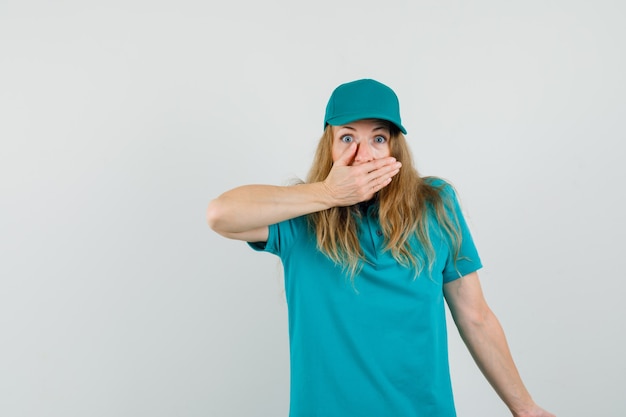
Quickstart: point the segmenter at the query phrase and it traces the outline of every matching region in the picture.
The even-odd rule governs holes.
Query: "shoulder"
[[[441,177],[433,176],[425,176],[427,177],[423,177],[423,180],[426,185],[437,189],[454,189],[454,188],[451,182]]]
[[[435,194],[439,196],[443,201],[457,200],[457,196],[456,189],[450,181],[440,177],[432,176],[423,177],[424,185],[428,188]]]

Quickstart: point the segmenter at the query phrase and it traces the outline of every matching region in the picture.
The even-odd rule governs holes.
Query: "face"
[[[357,150],[351,165],[357,165],[374,160],[390,156],[390,149],[389,142],[391,135],[390,129],[386,123],[379,120],[371,119],[366,119],[339,126],[333,126],[333,133],[332,156],[333,162],[337,160],[353,142],[357,142]]]

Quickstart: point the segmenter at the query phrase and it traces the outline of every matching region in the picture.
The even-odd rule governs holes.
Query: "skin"
[[[376,192],[388,185],[401,168],[401,163],[390,156],[389,140],[390,131],[375,120],[361,120],[342,126],[333,126],[333,139],[332,152],[333,166],[328,176],[323,182],[293,186],[251,185],[241,186],[226,192],[210,202],[207,211],[207,223],[216,232],[228,238],[252,242],[265,242],[268,238],[268,226],[288,219],[338,206],[348,206],[371,199]],[[512,358],[502,327],[483,296],[478,274],[474,272],[444,285],[444,295],[460,334],[481,371],[510,410],[514,417],[556,417],[536,404],[525,387]]]
[[[343,126],[333,127],[333,135],[332,158],[334,162],[340,159],[342,154],[348,150],[355,142],[357,146],[356,153],[353,160],[349,165],[357,166],[370,161],[384,158],[390,156],[390,150],[389,141],[391,133],[385,125],[375,120],[362,120]]]
[[[307,214],[328,209],[332,207],[353,205],[371,199],[379,190],[388,185],[401,168],[401,163],[389,156],[389,143],[375,144],[376,137],[386,135],[389,139],[389,131],[370,121],[358,121],[345,126],[333,127],[334,142],[332,150],[334,164],[327,178],[322,182],[294,186],[248,185],[238,187],[224,193],[210,202],[207,211],[207,220],[210,227],[224,237],[251,242],[262,242],[267,241],[269,225]],[[354,140],[341,139],[350,134]]]
[[[456,325],[462,338],[476,363],[494,389],[510,410],[514,417],[555,417],[555,415],[539,407],[533,400],[524,385],[511,355],[504,332],[497,318],[488,305],[483,294],[477,272],[474,272],[444,285],[444,295]]]

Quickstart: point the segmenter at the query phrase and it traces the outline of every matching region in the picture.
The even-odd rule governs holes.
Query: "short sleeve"
[[[279,241],[278,237],[278,224],[273,224],[268,227],[268,240],[265,242],[247,242],[250,247],[256,251],[263,252],[267,252],[277,254],[277,242]]]
[[[450,252],[443,271],[443,282],[446,283],[462,277],[468,274],[476,271],[482,267],[482,263],[467,223],[462,212],[456,193],[452,186],[444,182],[441,188],[443,197],[449,210],[457,218],[461,239],[461,243],[458,257],[455,261],[453,251]]]
[[[293,243],[303,228],[306,227],[306,217],[299,217],[297,218],[288,220],[275,224],[269,226],[268,233],[268,238],[267,242],[248,242],[248,245],[253,249],[257,251],[268,252],[278,256],[281,256],[292,247]]]

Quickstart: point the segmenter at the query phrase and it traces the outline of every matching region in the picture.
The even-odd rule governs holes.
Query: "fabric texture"
[[[399,101],[394,91],[389,87],[375,80],[369,79],[361,79],[340,85],[333,92],[327,104],[324,123],[324,129],[327,124],[336,126],[350,123],[359,120],[374,118],[388,121],[396,125],[399,130],[406,134],[407,132],[401,122]]]
[[[447,241],[435,221],[431,222],[430,236],[437,255],[431,274],[426,271],[415,278],[413,269],[401,266],[384,248],[384,240],[376,214],[376,205],[370,206],[358,222],[360,243],[368,261],[353,281],[336,265],[317,249],[315,237],[308,227],[306,217],[299,217],[270,226],[268,241],[264,243],[250,243],[251,248],[280,256],[283,265],[288,312],[290,347],[290,417],[391,417],[452,417],[456,416],[449,371],[443,284],[482,268],[480,259],[452,188],[447,185],[444,189],[445,198],[451,198],[461,227],[462,237],[461,259],[455,264]],[[413,247],[419,248],[416,238]]]

